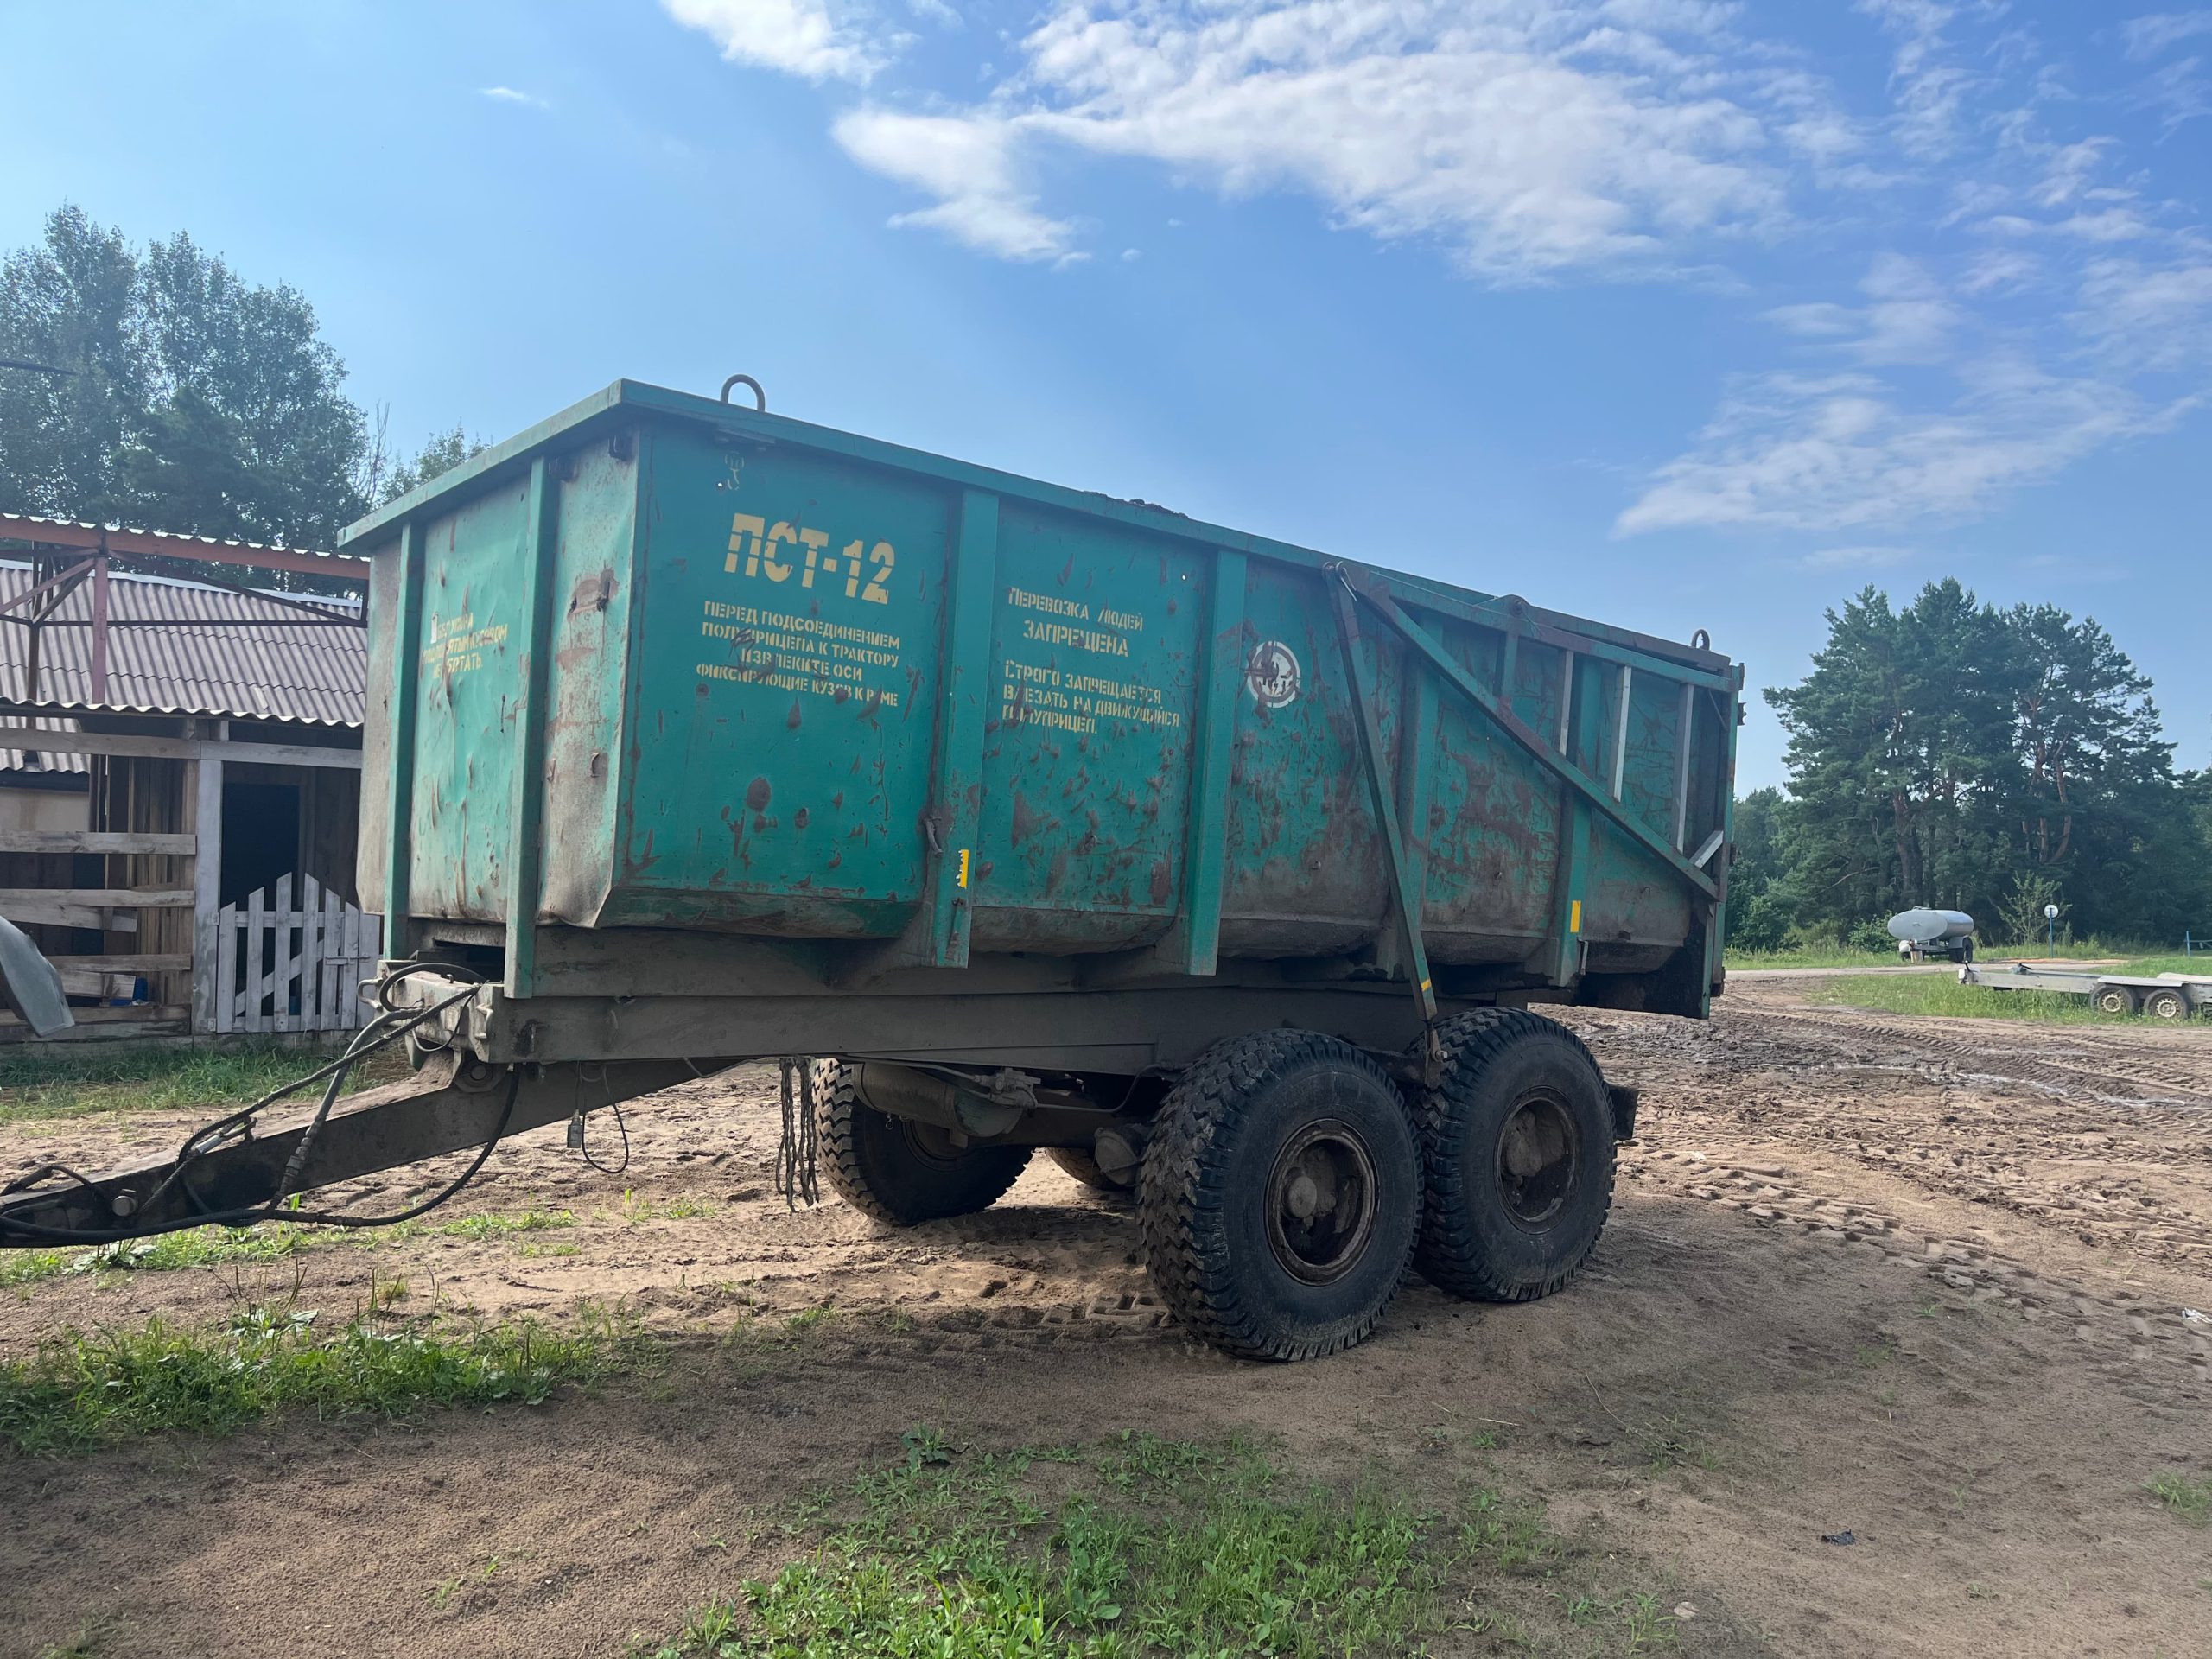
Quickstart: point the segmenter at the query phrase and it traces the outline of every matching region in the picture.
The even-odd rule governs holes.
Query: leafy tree
[[[395,465],[376,481],[373,492],[377,505],[386,504],[431,481],[483,451],[488,445],[467,433],[464,424],[457,422],[450,429],[431,435],[412,459]]]
[[[149,377],[139,305],[137,263],[119,232],[100,228],[73,206],[49,215],[43,245],[16,251],[0,262],[0,356],[67,371],[58,376],[23,370],[0,370],[0,510],[105,519],[123,511],[126,499],[117,474],[121,456],[149,402]]]
[[[325,547],[368,505],[357,480],[367,445],[365,416],[343,394],[344,364],[319,334],[312,308],[295,288],[253,286],[181,233],[135,254],[118,231],[95,226],[81,210],[67,205],[49,216],[42,244],[12,253],[0,267],[0,353],[72,371],[62,377],[0,370],[0,508],[64,517],[112,518],[199,534]]]
[[[2050,606],[1985,607],[1955,580],[1931,583],[1903,611],[1871,586],[1828,618],[1829,639],[1805,681],[1766,693],[1789,735],[1790,834],[1763,855],[1773,868],[1747,897],[1742,926],[1752,927],[1757,899],[1768,892],[1788,895],[1799,926],[1838,935],[1897,910],[1926,904],[1963,909],[1985,919],[1992,932],[2020,933],[2019,913],[2056,901],[2083,931],[2145,939],[2178,931],[2192,914],[2212,914],[2212,813],[2199,804],[2212,788],[2176,776],[2148,682],[2100,625]],[[1770,929],[1776,906],[1769,903],[1758,925]]]

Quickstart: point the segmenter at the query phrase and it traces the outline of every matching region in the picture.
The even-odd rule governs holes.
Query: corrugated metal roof
[[[110,577],[110,621],[146,625],[109,627],[105,696],[95,701],[91,674],[91,583],[81,583],[61,601],[53,620],[81,626],[41,626],[37,685],[27,684],[27,627],[0,620],[0,699],[76,709],[217,716],[357,728],[364,721],[366,632],[360,627],[316,623],[293,607],[302,602],[340,615],[359,614],[360,600],[286,595],[292,604],[198,583],[119,573]],[[0,605],[35,585],[29,566],[0,563]]]
[[[84,775],[89,772],[89,758],[84,754],[33,751],[12,747],[0,747],[0,772],[28,772]],[[73,732],[80,729],[80,722],[73,719],[38,717],[28,722],[19,718],[0,718],[0,738],[25,729],[27,723],[32,730]]]

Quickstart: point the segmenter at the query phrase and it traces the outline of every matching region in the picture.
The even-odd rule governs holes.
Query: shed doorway
[[[223,798],[219,904],[243,905],[252,893],[268,887],[279,877],[301,872],[301,789],[297,784],[225,779]]]

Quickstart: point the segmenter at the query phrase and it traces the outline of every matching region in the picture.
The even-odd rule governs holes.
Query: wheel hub
[[[1311,1284],[1327,1284],[1348,1272],[1363,1258],[1373,1232],[1376,1211],[1376,1184],[1372,1160],[1359,1135],[1341,1120],[1325,1120],[1304,1126],[1284,1147],[1271,1173],[1266,1201],[1269,1245],[1278,1263],[1294,1277]]]
[[[1503,1125],[1497,1150],[1496,1177],[1507,1211],[1517,1224],[1532,1230],[1544,1227],[1558,1215],[1573,1190],[1579,1161],[1579,1141],[1573,1119],[1562,1103],[1548,1094],[1538,1093],[1520,1101]]]

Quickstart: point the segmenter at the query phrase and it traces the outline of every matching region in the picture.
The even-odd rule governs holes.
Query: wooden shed
[[[354,988],[381,950],[381,919],[359,909],[353,879],[365,668],[364,563],[328,554],[0,514],[0,913],[26,929],[62,971],[83,1038],[351,1029],[363,1018]],[[0,1014],[0,1041],[22,1039],[26,1029]]]

